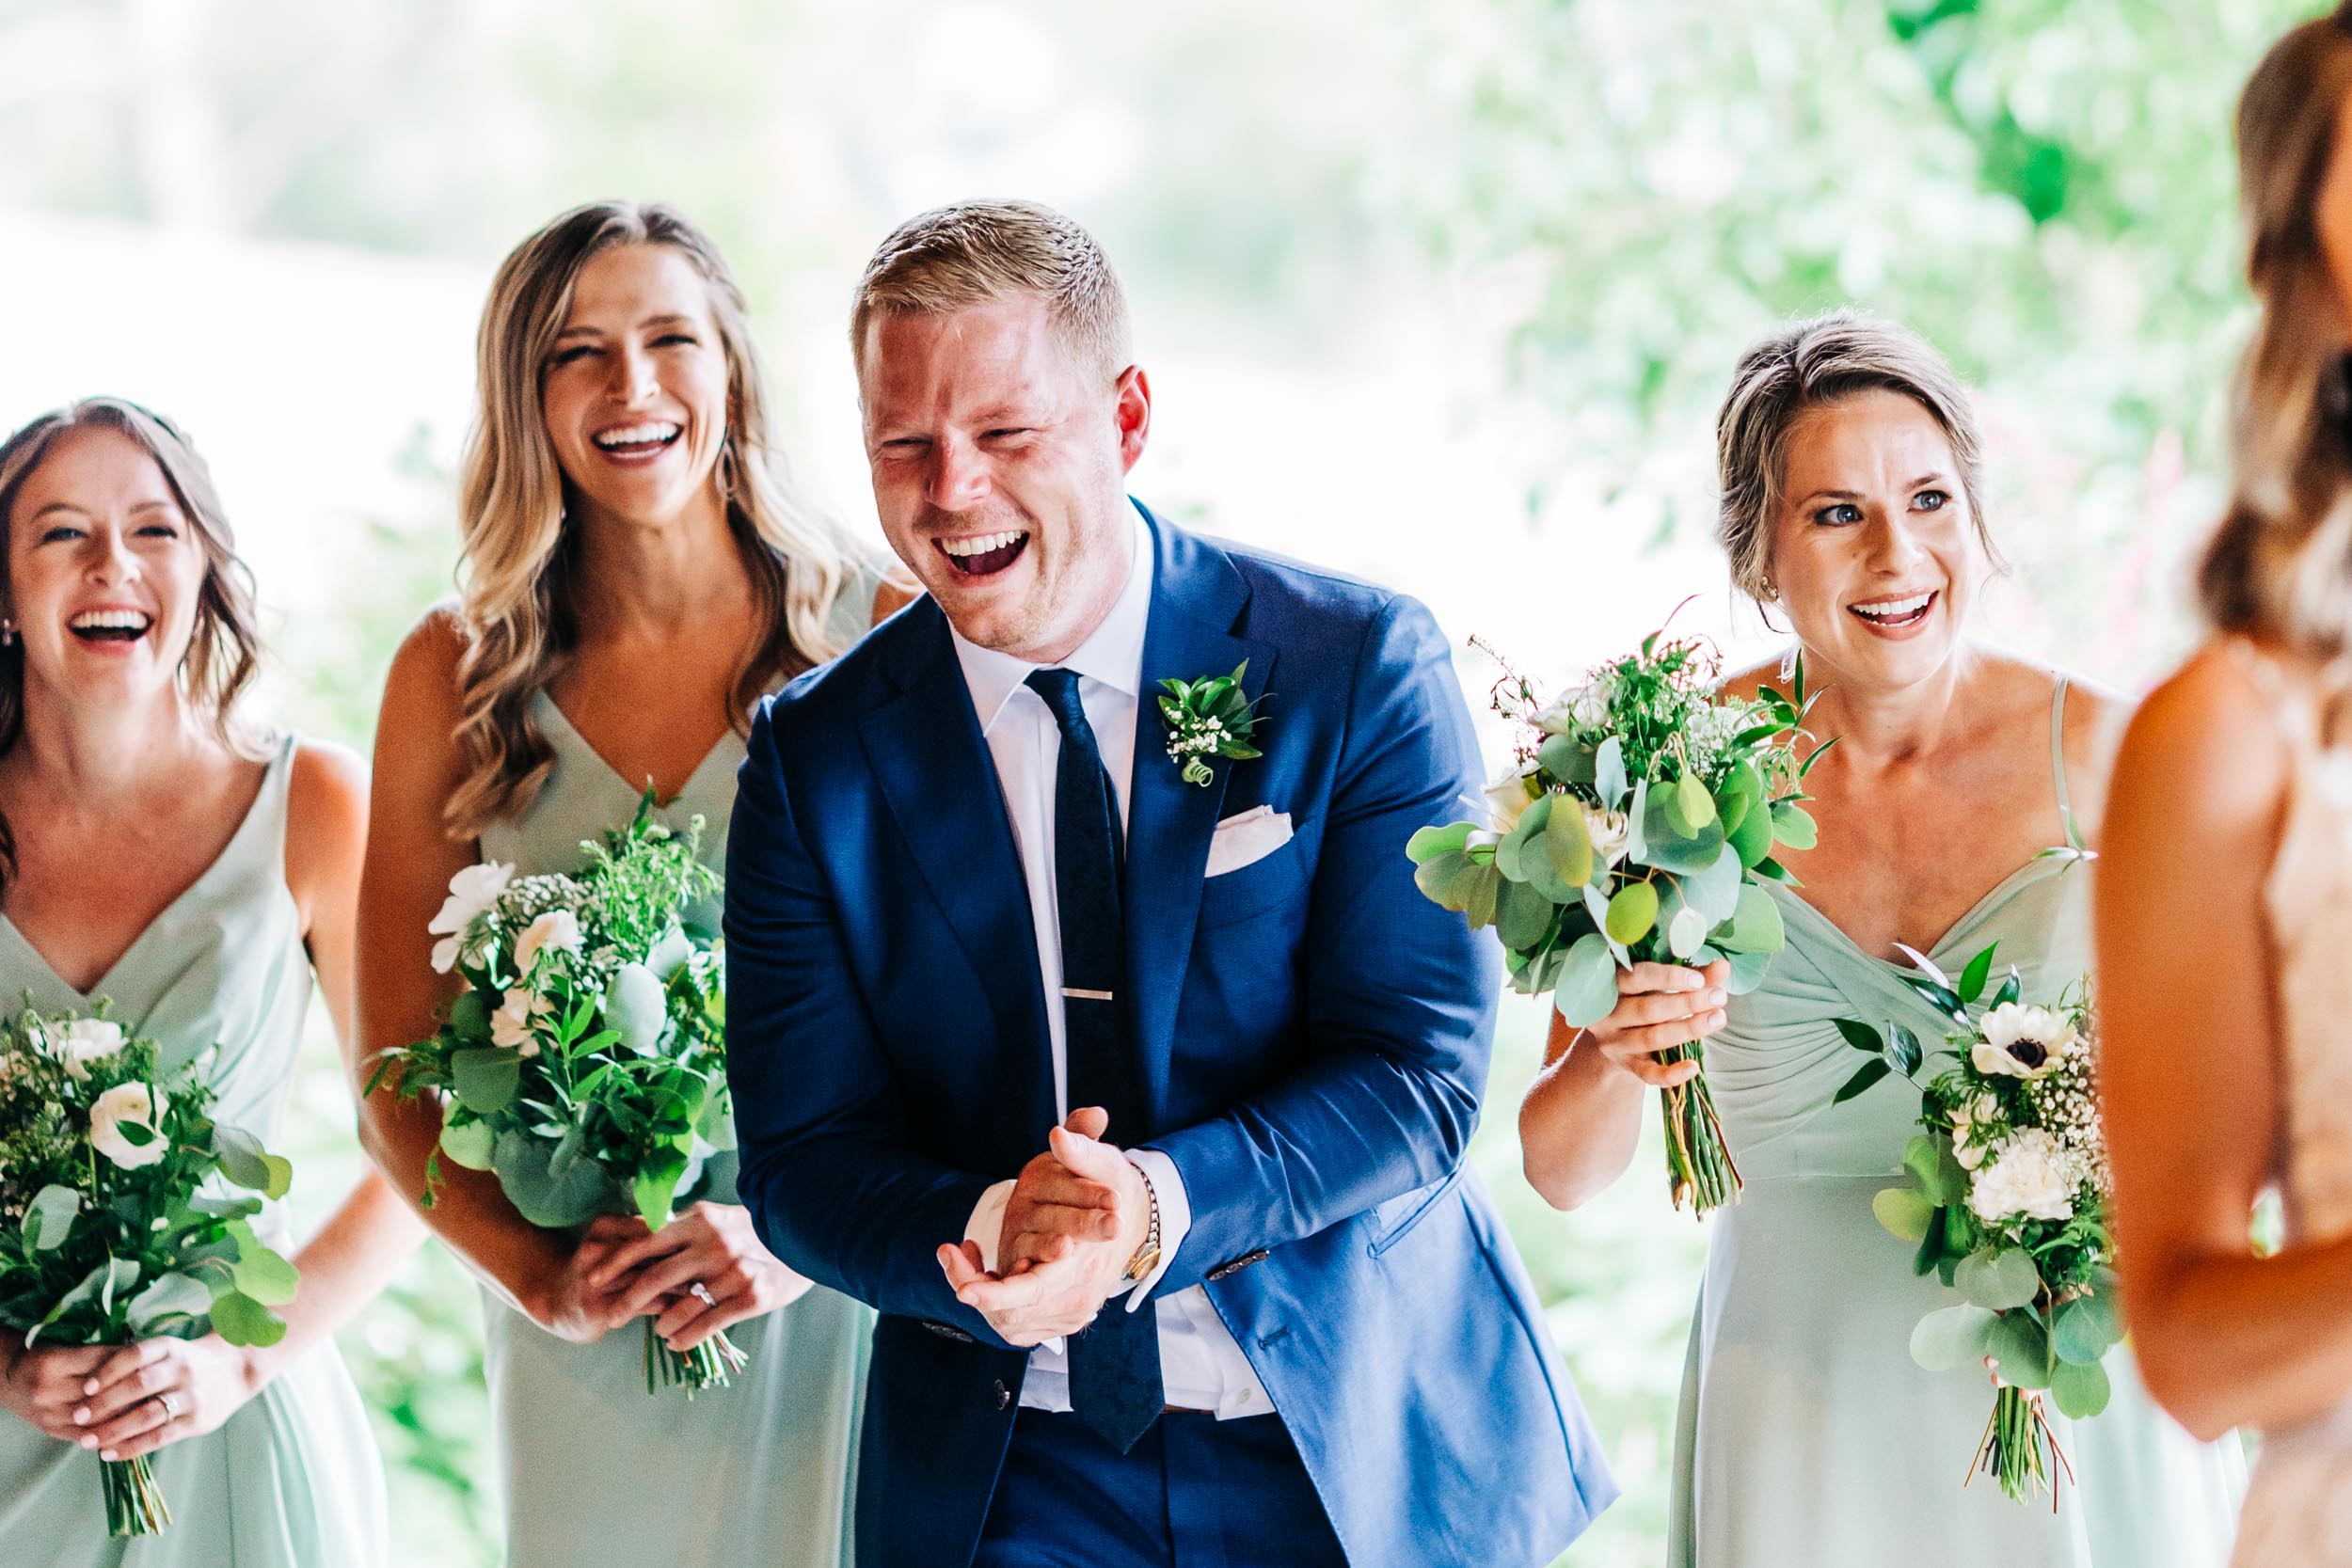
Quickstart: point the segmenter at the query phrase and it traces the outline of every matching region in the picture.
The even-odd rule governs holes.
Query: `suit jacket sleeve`
[[[1478,755],[1446,642],[1426,609],[1399,595],[1373,622],[1353,671],[1345,724],[1309,910],[1300,989],[1307,1023],[1306,1048],[1298,1070],[1220,1116],[1151,1141],[1176,1163],[1191,1210],[1191,1228],[1158,1291],[1181,1291],[1230,1259],[1313,1234],[1386,1200],[1449,1175],[1460,1161],[1476,1122],[1489,1059],[1498,975],[1490,942],[1418,893],[1404,846],[1417,828],[1458,818],[1462,795],[1477,796]]]
[[[830,883],[808,851],[793,816],[782,776],[770,704],[755,718],[730,828],[725,917],[728,974],[729,1074],[739,1148],[739,1192],[771,1252],[809,1277],[885,1311],[954,1324],[992,1344],[1002,1344],[979,1314],[958,1302],[935,1259],[938,1245],[958,1241],[988,1181],[912,1151],[887,1059],[856,992]]]

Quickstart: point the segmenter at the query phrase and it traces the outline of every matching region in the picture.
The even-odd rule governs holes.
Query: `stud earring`
[[[0,645],[11,645],[17,641],[17,627],[12,618],[0,618]]]

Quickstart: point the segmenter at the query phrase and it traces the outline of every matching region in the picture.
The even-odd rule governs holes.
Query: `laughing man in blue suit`
[[[1471,732],[1438,627],[1412,598],[1188,534],[1127,498],[1152,412],[1118,277],[1089,234],[1049,209],[1003,201],[925,213],[885,239],[860,284],[851,327],[874,487],[885,532],[930,594],[771,702],[755,723],[728,852],[731,1069],[746,1203],[779,1258],[879,1309],[854,1519],[865,1568],[1170,1565],[1537,1568],[1571,1542],[1615,1491],[1492,1202],[1463,1164],[1486,1077],[1498,972],[1490,945],[1414,891],[1404,844],[1478,788]],[[1188,770],[1156,698],[1161,684],[1235,673],[1258,716],[1246,742]]]

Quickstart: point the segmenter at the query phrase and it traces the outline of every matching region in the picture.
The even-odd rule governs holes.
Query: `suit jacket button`
[[[1004,1381],[1000,1379],[993,1383],[993,1394],[995,1408],[1000,1411],[1007,1409],[1011,1405],[1013,1398],[1011,1390]]]

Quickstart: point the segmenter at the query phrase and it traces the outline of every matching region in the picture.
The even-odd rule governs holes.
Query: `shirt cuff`
[[[963,1239],[977,1245],[981,1254],[983,1269],[992,1274],[997,1272],[996,1254],[1007,1207],[1017,1182],[1009,1179],[991,1185],[981,1195],[966,1226]]]
[[[1127,1150],[1127,1157],[1144,1177],[1156,1201],[1159,1219],[1159,1254],[1156,1265],[1127,1292],[1126,1308],[1130,1313],[1140,1307],[1168,1270],[1190,1227],[1190,1208],[1183,1180],[1172,1159],[1157,1149],[1139,1148]]]

